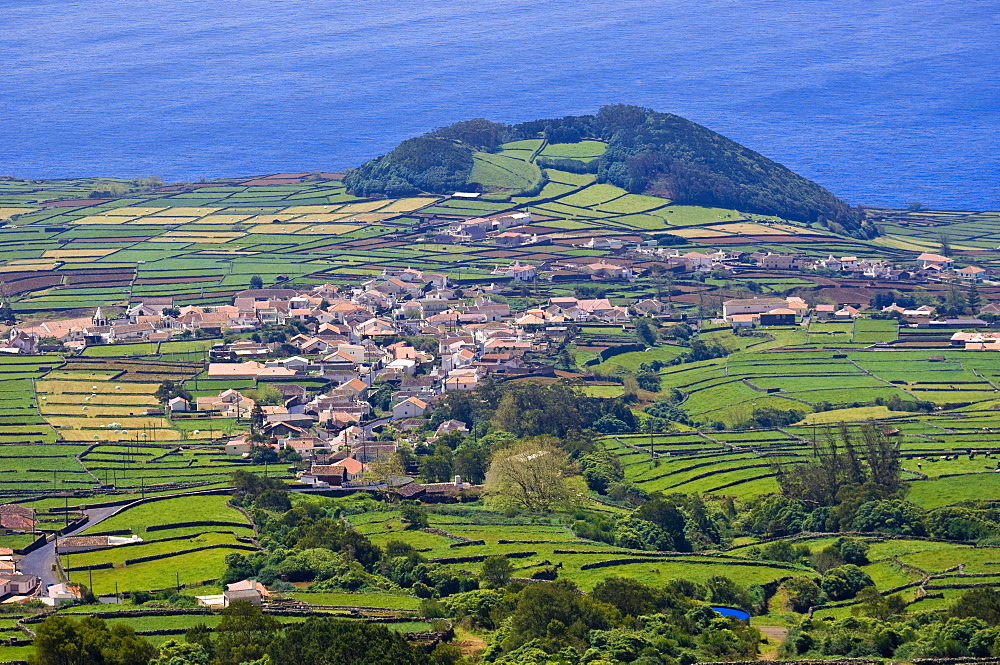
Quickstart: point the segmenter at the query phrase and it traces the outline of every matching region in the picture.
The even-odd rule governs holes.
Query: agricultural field
[[[0,230],[0,269],[5,275],[5,290],[15,310],[27,316],[101,306],[119,307],[152,296],[172,296],[177,304],[225,304],[256,275],[266,284],[290,281],[343,284],[362,274],[376,274],[385,268],[412,266],[446,273],[456,282],[474,282],[479,275],[491,272],[498,261],[492,241],[472,243],[443,256],[421,243],[433,234],[414,228],[421,216],[473,217],[526,209],[541,218],[530,230],[545,239],[556,257],[595,237],[631,242],[641,234],[680,233],[696,246],[723,237],[727,245],[764,243],[767,248],[810,252],[810,245],[831,242],[831,236],[796,223],[732,210],[673,205],[668,199],[630,193],[595,180],[594,175],[540,167],[537,159],[591,161],[603,154],[606,144],[593,140],[553,145],[541,139],[507,143],[495,153],[476,153],[472,178],[493,193],[478,199],[430,196],[367,200],[347,194],[339,179],[283,179],[279,185],[266,178],[223,181],[186,186],[182,191],[149,192],[111,201],[78,199],[78,205],[46,207],[41,203],[87,189],[90,180],[21,183],[11,180],[0,192],[0,210],[8,216],[8,226]],[[776,290],[813,285],[811,281],[786,278],[766,288]],[[504,259],[528,258],[538,252],[509,250]],[[126,349],[88,352],[126,356]],[[136,356],[146,355],[140,344],[128,350]],[[879,253],[899,251],[879,245]],[[603,256],[607,251],[588,251],[591,256]]]
[[[170,297],[175,306],[226,304],[258,278],[266,286],[303,288],[327,282],[349,288],[388,269],[414,268],[446,274],[458,300],[499,279],[494,269],[517,262],[544,267],[548,278],[514,284],[500,297],[516,310],[548,306],[551,297],[574,296],[623,305],[654,298],[661,306],[655,345],[631,316],[611,323],[564,321],[549,332],[568,341],[528,357],[548,364],[545,376],[521,376],[510,384],[575,385],[591,410],[616,405],[571,461],[574,474],[591,462],[585,453],[605,455],[617,476],[601,490],[588,485],[565,511],[501,509],[470,495],[453,504],[425,504],[426,526],[414,529],[408,504],[381,500],[354,511],[349,500],[291,491],[290,504],[304,509],[276,528],[279,510],[251,509],[256,525],[229,500],[234,471],[252,471],[297,489],[294,464],[261,465],[224,451],[220,437],[249,431],[249,420],[164,412],[155,392],[168,380],[199,396],[258,387],[253,380],[209,381],[205,366],[217,337],[88,346],[81,354],[0,355],[0,494],[38,510],[38,533],[52,533],[84,513],[103,517],[78,535],[137,535],[141,543],[59,553],[67,578],[106,596],[122,592],[218,593],[233,556],[295,549],[284,540],[311,509],[336,525],[303,549],[320,550],[349,527],[379,549],[423,557],[436,574],[466,581],[485,577],[485,557],[505,557],[515,578],[568,580],[587,594],[613,575],[660,587],[676,579],[707,586],[720,574],[761,595],[788,578],[819,579],[810,557],[838,541],[815,523],[780,534],[810,552],[783,561],[761,554],[773,535],[746,517],[766,502],[780,500],[789,476],[818,462],[824,442],[841,435],[861,441],[864,425],[876,422],[900,458],[898,493],[930,524],[943,510],[990,510],[1000,498],[1000,360],[950,344],[961,325],[913,328],[894,319],[848,318],[742,331],[713,319],[724,300],[754,294],[867,304],[877,294],[908,295],[898,284],[786,271],[718,270],[697,274],[663,270],[670,257],[638,250],[793,252],[813,259],[834,252],[905,262],[936,248],[932,238],[946,226],[956,252],[976,252],[1000,245],[1000,217],[992,213],[891,216],[882,237],[866,242],[821,226],[720,208],[686,206],[598,181],[595,162],[608,146],[597,140],[552,144],[542,138],[505,144],[496,153],[476,153],[471,178],[482,187],[469,195],[368,199],[350,195],[334,175],[197,183],[115,200],[87,200],[88,180],[0,186],[2,298],[23,322],[90,313],[99,306],[114,312],[151,298]],[[994,539],[871,531],[851,532],[870,548],[863,570],[881,594],[900,587],[912,609],[943,609],[973,583],[1000,587]],[[350,579],[338,560],[337,584],[318,585],[266,566],[280,600],[325,608],[350,606],[407,619],[397,630],[423,630],[451,589]],[[467,243],[445,233],[454,221],[516,211],[531,212],[529,246],[501,247],[492,238]],[[642,540],[652,531],[636,506],[662,498],[677,502],[686,547]],[[582,273],[570,280],[558,268],[588,266],[625,258],[635,277],[617,282]],[[142,631],[186,629],[196,622],[187,615],[117,619]],[[495,419],[486,418],[462,443],[504,439]],[[427,444],[405,473],[427,475],[425,459],[452,454]],[[37,534],[0,535],[0,547],[27,548]],[[817,618],[850,617],[852,604],[816,607]],[[922,299],[956,297],[944,283],[917,288]],[[22,647],[0,647],[0,660],[23,657]],[[366,572],[381,575],[400,563],[387,560]],[[138,500],[108,517],[106,504]],[[1000,297],[1000,289],[984,283],[981,298]],[[303,380],[310,390],[328,387],[325,378]],[[764,621],[787,621],[779,607]],[[404,436],[388,427],[379,436]]]

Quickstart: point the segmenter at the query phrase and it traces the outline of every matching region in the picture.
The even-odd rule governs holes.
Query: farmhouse
[[[415,397],[410,397],[392,407],[393,420],[399,420],[422,416],[428,411],[429,407],[428,403]]]
[[[217,412],[224,417],[247,417],[255,405],[255,401],[244,396],[239,391],[228,389],[215,396],[202,396],[196,398],[196,411],[203,412]]]
[[[954,260],[955,259],[946,256],[929,253],[922,253],[917,257],[916,261],[920,263],[923,270],[927,270],[937,266],[937,269],[947,269]]]
[[[258,361],[249,361],[244,363],[210,363],[208,369],[209,379],[216,380],[260,379],[277,378],[290,378],[296,376],[296,371],[283,367],[270,367]]]
[[[4,535],[10,533],[33,533],[35,529],[35,513],[34,509],[16,504],[2,504],[0,507],[0,535]]]
[[[723,318],[730,321],[732,316],[744,314],[760,314],[768,312],[774,309],[785,307],[787,304],[785,300],[780,298],[753,298],[749,299],[738,299],[728,300],[723,303]]]

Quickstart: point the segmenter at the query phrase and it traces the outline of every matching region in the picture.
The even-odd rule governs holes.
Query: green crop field
[[[247,471],[289,484],[311,464],[283,452],[266,466],[224,452],[218,436],[252,431],[249,420],[158,413],[161,382],[178,382],[195,397],[258,388],[253,380],[207,380],[208,350],[247,333],[175,331],[163,341],[88,345],[84,352],[0,356],[0,493],[38,510],[38,531],[53,532],[86,506],[151,497],[85,529],[83,535],[113,531],[136,533],[143,543],[62,556],[62,566],[111,565],[69,574],[98,593],[181,589],[184,594],[219,592],[222,576],[265,578],[277,594],[312,605],[359,607],[415,619],[395,628],[431,628],[418,620],[447,615],[461,631],[481,629],[443,609],[460,586],[482,581],[485,556],[507,556],[515,579],[565,579],[588,593],[612,575],[662,587],[675,579],[695,583],[704,601],[750,606],[761,625],[795,627],[799,619],[770,581],[824,576],[816,557],[839,542],[830,532],[847,532],[870,548],[861,569],[880,592],[927,578],[927,599],[906,588],[907,611],[943,610],[973,583],[1000,587],[996,553],[1000,414],[1000,355],[967,351],[950,337],[965,323],[920,325],[884,318],[873,303],[931,303],[950,318],[976,315],[973,303],[1000,300],[995,284],[872,278],[801,270],[763,270],[754,257],[770,251],[813,259],[844,254],[913,267],[920,251],[937,251],[945,229],[957,263],[1000,267],[988,251],[1000,243],[1000,219],[995,214],[868,212],[884,235],[871,241],[834,223],[787,220],[737,210],[684,205],[612,185],[601,140],[551,144],[540,135],[474,154],[471,178],[479,197],[440,194],[387,198],[353,197],[339,180],[316,176],[279,186],[230,180],[138,193],[103,203],[47,207],[40,202],[89,196],[94,181],[0,181],[0,211],[8,225],[0,230],[4,294],[21,326],[64,317],[90,317],[97,305],[114,314],[151,297],[171,297],[175,307],[227,305],[252,284],[303,289],[330,281],[347,293],[387,270],[413,268],[446,274],[449,307],[464,308],[487,296],[521,310],[549,308],[551,297],[606,298],[616,307],[657,299],[658,320],[633,311],[601,321],[557,319],[539,331],[516,331],[530,344],[476,396],[443,395],[423,428],[380,428],[374,436],[413,444],[406,474],[421,482],[484,474],[494,457],[516,438],[555,436],[576,484],[565,508],[542,510],[497,505],[470,492],[454,503],[401,504],[381,496],[337,498],[297,492],[266,507],[250,505],[255,525],[229,504],[233,471]],[[831,497],[799,496],[788,479],[823,462],[825,441],[847,432],[864,469],[874,469],[863,426],[870,423],[891,442],[899,485],[884,493],[860,482]],[[724,301],[757,296],[798,295],[810,304],[861,305],[859,318],[737,331],[718,317]],[[456,220],[530,210],[529,245],[508,248],[492,236],[470,242],[445,234]],[[538,415],[533,404],[510,405],[500,394],[532,384],[579,387],[579,394]],[[418,324],[394,338],[440,353],[435,336],[469,331]],[[173,615],[116,619],[141,631],[188,628],[194,619]],[[516,262],[537,266],[538,280],[509,284],[494,269]],[[606,261],[632,267],[630,280],[606,279],[585,266]],[[704,273],[684,270],[683,254],[728,256]],[[451,417],[471,426],[471,434],[425,439]],[[277,346],[300,331],[272,326],[256,333]],[[337,385],[311,375],[293,379],[315,395]],[[856,605],[815,609],[816,618],[849,618]],[[780,536],[803,548],[777,558],[767,545]],[[642,341],[650,348],[595,360],[608,348]],[[720,574],[732,579],[740,593],[708,592]],[[31,534],[0,535],[0,547],[25,547]],[[507,322],[471,327],[477,345]],[[397,395],[413,384],[393,379],[383,392]],[[0,660],[25,656],[20,647],[1,647]],[[410,528],[414,510],[426,517],[426,528]],[[436,361],[420,364],[419,377],[433,376]],[[330,520],[304,539],[309,520]],[[359,538],[347,547],[338,541],[349,528]],[[224,495],[190,495],[198,489],[219,489]],[[173,604],[169,592],[153,603]]]

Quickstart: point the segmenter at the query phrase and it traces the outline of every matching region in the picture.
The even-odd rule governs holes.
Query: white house
[[[392,410],[394,420],[399,420],[416,417],[420,417],[426,414],[429,409],[428,403],[416,397],[409,397],[393,407]]]
[[[167,402],[168,407],[171,412],[186,412],[190,411],[190,403],[185,399],[179,396],[171,399]]]

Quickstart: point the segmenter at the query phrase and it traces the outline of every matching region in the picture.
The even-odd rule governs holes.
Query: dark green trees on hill
[[[620,104],[602,107],[596,115],[574,116],[528,122],[510,126],[481,119],[463,121],[400,144],[396,149],[353,170],[344,178],[349,192],[360,195],[406,196],[419,192],[451,193],[468,184],[475,151],[494,151],[504,142],[542,136],[554,143],[576,142],[588,137],[609,143],[605,154],[590,164],[577,160],[561,160],[559,166],[573,171],[572,164],[597,174],[599,182],[608,182],[634,193],[648,193],[665,197],[677,203],[731,208],[806,222],[822,220],[836,230],[865,235],[873,230],[861,227],[861,214],[825,189],[769,159],[717,133],[674,114],[662,113],[640,107]]]
[[[422,192],[449,193],[462,189],[469,180],[473,164],[471,147],[448,139],[430,136],[425,136],[406,140],[389,153],[370,161],[346,175],[344,181],[349,191],[358,195],[369,196],[382,194],[393,197],[410,195]]]

